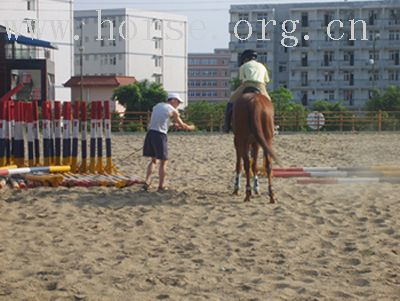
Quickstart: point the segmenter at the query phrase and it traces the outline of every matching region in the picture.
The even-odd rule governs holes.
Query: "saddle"
[[[254,93],[261,94],[261,92],[258,88],[254,87],[247,87],[243,90],[243,94],[250,93]]]

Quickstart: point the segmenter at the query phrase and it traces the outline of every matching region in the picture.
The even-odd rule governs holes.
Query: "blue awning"
[[[14,34],[7,35],[9,34],[5,34],[4,36],[6,41],[12,42],[16,42],[20,44],[45,48],[56,49],[58,49],[57,46],[51,44],[51,42],[33,38],[20,35],[19,34],[17,38]]]

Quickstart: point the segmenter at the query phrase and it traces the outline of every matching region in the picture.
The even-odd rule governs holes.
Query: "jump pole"
[[[112,155],[112,151],[111,146],[112,148],[111,139],[111,121],[110,102],[105,100],[104,105],[104,119],[105,133],[106,153],[106,164],[105,171],[109,174],[113,173]]]
[[[50,132],[51,132],[50,109],[51,109],[50,104],[48,101],[43,101],[42,106],[42,125],[43,147],[43,164],[48,167],[51,163],[50,152],[50,142],[51,136]]]
[[[28,152],[28,166],[34,166],[34,135],[33,114],[33,104],[31,103],[25,103],[24,108],[25,106],[24,112],[25,110],[25,120],[27,127],[27,132]]]
[[[62,138],[61,119],[61,102],[59,101],[55,101],[54,104],[54,130],[55,150],[55,165],[61,165],[61,142]]]
[[[71,112],[71,103],[69,102],[64,102],[63,105],[63,161],[63,165],[71,165]]]
[[[96,125],[97,131],[96,129],[97,135],[97,157],[96,172],[101,174],[104,170],[103,169],[103,129],[102,106],[103,108],[102,103],[103,102],[99,101],[97,102],[96,115]]]
[[[73,111],[72,138],[72,153],[71,170],[73,173],[78,172],[78,163],[77,165],[78,157],[78,150],[79,130],[79,124],[80,102],[76,100],[73,106]]]
[[[97,114],[96,109],[97,111],[97,102],[93,101],[91,104],[91,108],[90,135],[90,157],[89,172],[91,173],[95,173],[96,171],[96,143],[97,133],[96,135],[97,129],[96,118]]]
[[[6,148],[5,131],[6,123],[5,119],[6,113],[6,105],[5,101],[0,101],[0,167],[6,165],[6,151],[5,153]]]
[[[38,101],[34,101],[32,102],[33,106],[33,126],[34,146],[34,166],[39,166],[40,164],[40,149],[39,130],[39,118],[38,105]]]
[[[87,109],[86,102],[82,101],[81,104],[81,161],[80,172],[82,173],[86,173],[87,171]]]

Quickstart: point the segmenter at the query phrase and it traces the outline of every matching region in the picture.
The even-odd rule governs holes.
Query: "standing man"
[[[143,188],[146,192],[151,184],[151,176],[158,159],[160,160],[159,173],[159,182],[158,191],[162,192],[166,190],[165,181],[168,156],[168,142],[167,135],[171,117],[179,129],[187,130],[191,131],[195,129],[195,126],[184,123],[179,116],[178,107],[183,101],[177,93],[170,93],[167,98],[167,102],[158,104],[153,107],[150,123],[148,127],[148,131],[145,138],[143,150],[143,156],[152,158],[147,168],[146,180]]]
[[[233,105],[238,98],[242,95],[245,88],[249,87],[253,87],[258,89],[260,93],[264,95],[269,99],[271,99],[266,89],[266,85],[270,82],[270,79],[266,67],[261,63],[257,61],[257,52],[251,49],[247,49],[241,54],[240,59],[239,77],[240,81],[240,86],[234,91],[226,108],[225,113],[224,127],[224,131],[228,133],[231,127],[231,122],[233,109]]]

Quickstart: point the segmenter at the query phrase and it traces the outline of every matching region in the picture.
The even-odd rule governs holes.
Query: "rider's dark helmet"
[[[257,55],[258,55],[256,51],[249,49],[247,49],[241,54],[239,62],[241,67],[246,61],[247,60],[257,59]]]

